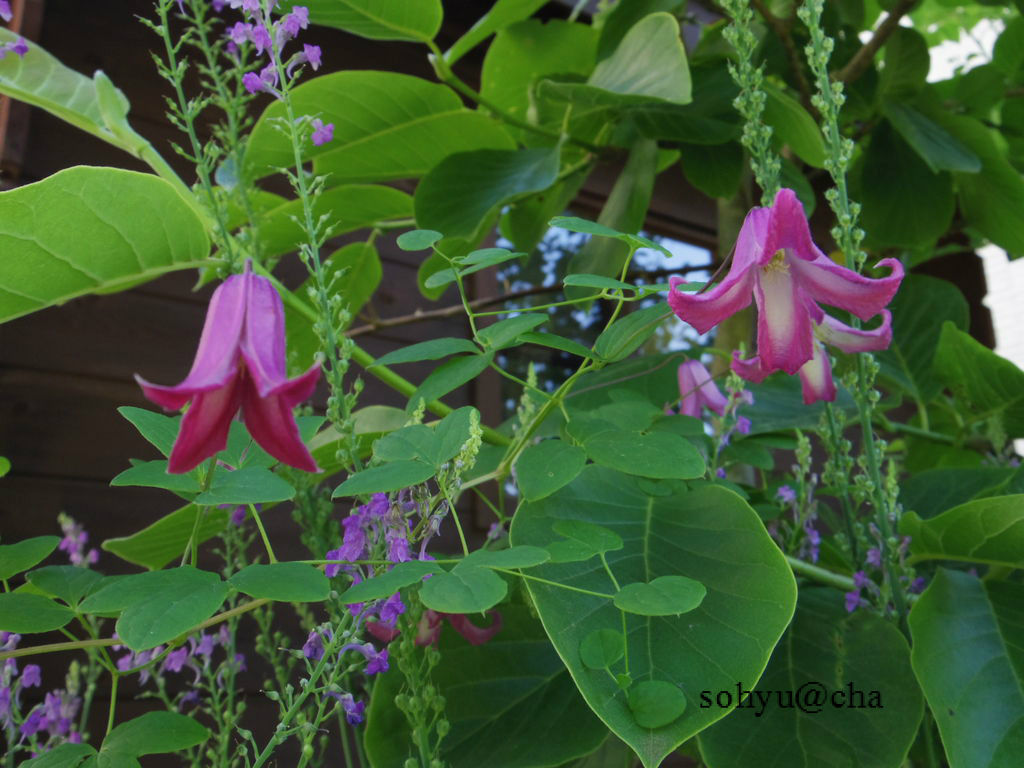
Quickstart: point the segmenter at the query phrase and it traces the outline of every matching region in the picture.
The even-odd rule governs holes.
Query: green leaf
[[[599,432],[585,440],[583,447],[589,457],[596,463],[609,468],[654,479],[690,479],[702,476],[705,472],[704,460],[694,445],[686,439],[674,433],[661,431],[643,432],[614,429]]]
[[[671,575],[659,577],[648,583],[640,582],[627,584],[615,594],[613,602],[620,609],[629,613],[647,616],[662,616],[679,615],[696,609],[702,602],[706,594],[706,589],[699,581],[681,576]]]
[[[439,443],[438,463],[446,462],[456,457],[470,438],[470,430],[472,421],[475,416],[479,425],[479,412],[471,406],[465,406],[450,413],[441,420],[435,428]]]
[[[59,172],[43,180],[0,193],[0,252],[19,255],[0,262],[0,323],[90,293],[115,291],[155,278],[172,271],[203,266],[211,246],[202,222],[169,183],[152,175],[110,168],[75,167]]]
[[[789,147],[804,162],[815,167],[823,167],[826,156],[823,138],[816,122],[800,103],[777,87],[767,83],[765,90],[767,97],[764,110],[764,122],[773,128],[773,136]]]
[[[557,147],[514,150],[480,150],[456,153],[448,156],[424,176],[416,190],[414,202],[416,221],[419,226],[443,232],[448,237],[470,237],[494,210],[516,197],[546,189],[555,182],[559,168],[559,153]]]
[[[295,562],[284,562],[269,564],[255,564],[246,567],[229,578],[228,582],[241,592],[258,599],[263,598],[286,602],[319,602],[327,599],[330,588],[329,582],[322,571],[307,564]]]
[[[546,313],[524,313],[519,315],[499,321],[481,329],[477,332],[477,337],[484,347],[496,351],[512,345],[522,333],[530,332],[544,323],[549,319]]]
[[[598,748],[608,731],[592,713],[577,692],[571,678],[544,633],[543,628],[523,605],[503,605],[500,610],[502,625],[497,635],[483,645],[472,645],[449,626],[443,626],[439,643],[440,661],[431,671],[431,681],[446,702],[445,716],[452,729],[441,743],[439,758],[452,768],[538,768],[542,766],[565,766]],[[370,768],[393,768],[403,765],[416,749],[405,717],[392,703],[405,684],[401,672],[393,665],[390,671],[377,677],[368,708],[365,742]],[[467,684],[467,670],[473,670],[473,684]]]
[[[978,499],[948,510],[937,516],[924,520],[913,512],[906,513],[900,522],[900,533],[911,537],[911,562],[933,559],[971,562],[1020,568],[1024,566],[1024,495],[1011,495]]]
[[[455,282],[458,278],[458,274],[454,268],[447,268],[434,272],[424,280],[423,284],[426,289],[434,289],[441,288]]]
[[[564,278],[563,283],[569,286],[578,286],[594,288],[601,290],[627,290],[635,292],[636,287],[619,280],[599,275],[579,274],[569,274]]]
[[[263,467],[249,465],[233,471],[215,471],[210,489],[200,494],[194,501],[198,506],[218,506],[223,504],[240,505],[286,501],[294,498],[296,491],[294,487],[280,476]]]
[[[703,582],[708,594],[699,607],[682,617],[627,616],[629,671],[634,680],[658,679],[678,687],[689,701],[684,713],[665,727],[650,729],[638,725],[623,690],[603,671],[587,670],[579,657],[580,642],[594,630],[621,627],[622,614],[610,601],[528,580],[527,585],[546,630],[588,703],[616,735],[632,746],[648,768],[656,767],[673,749],[724,715],[724,711],[699,707],[699,693],[705,689],[735,689],[738,682],[749,689],[757,681],[793,613],[796,595],[792,574],[754,510],[733,493],[714,486],[650,497],[628,476],[599,467],[587,467],[573,483],[541,501],[524,503],[515,514],[511,531],[512,544],[544,545],[552,540],[552,526],[558,520],[580,520],[604,525],[619,534],[626,547],[606,555],[611,569],[621,583],[652,581],[660,576],[683,576]],[[587,562],[539,565],[532,573],[558,583],[599,592],[608,592],[608,574]]]
[[[281,13],[296,5],[304,5],[309,8],[310,19],[314,24],[338,28],[369,39],[411,41],[424,43],[432,40],[440,28],[443,14],[441,0],[417,0],[413,3],[396,3],[392,0],[287,0],[282,4]]]
[[[440,457],[441,447],[440,440],[434,429],[420,424],[414,424],[402,428],[384,436],[374,444],[374,456],[385,462],[405,461],[417,459],[436,467],[444,461]]]
[[[446,337],[413,344],[388,353],[377,359],[373,365],[389,365],[426,360],[437,360],[460,352],[479,353],[478,347],[467,339]]]
[[[730,141],[713,146],[685,143],[679,145],[682,161],[682,169],[687,181],[699,190],[710,197],[730,198],[736,193],[741,179],[745,161],[744,151],[738,142]]]
[[[103,575],[84,567],[69,565],[54,565],[33,570],[26,575],[28,582],[45,593],[59,598],[68,604],[74,606],[99,582],[103,579]]]
[[[609,57],[599,62],[586,83],[590,86],[617,94],[642,100],[658,99],[677,104],[685,104],[691,102],[691,83],[685,50],[682,44],[678,21],[669,13],[657,12],[646,16],[632,26]]]
[[[497,0],[489,11],[475,22],[473,26],[458,39],[444,54],[445,63],[452,65],[475,47],[492,35],[519,21],[528,17],[545,4],[547,0]]]
[[[552,216],[562,213],[574,199],[589,173],[589,167],[585,167],[560,181],[548,189],[515,202],[509,206],[500,221],[500,232],[521,251],[533,252],[547,233]]]
[[[160,451],[165,457],[169,457],[180,428],[181,416],[170,416],[145,409],[128,406],[123,406],[117,409],[119,414],[131,423],[139,431],[140,435]]]
[[[532,501],[537,500],[549,495],[573,480],[583,468],[586,462],[586,455],[583,449],[566,443],[556,438],[528,446],[521,454],[516,464],[516,474],[519,488],[525,500]]]
[[[573,74],[584,77],[590,74],[596,62],[597,33],[591,26],[554,19],[543,22],[538,19],[529,19],[509,26],[497,34],[487,51],[481,72],[481,96],[521,120],[529,119],[535,83],[548,76]]]
[[[42,754],[38,757],[20,763],[22,768],[78,768],[84,760],[97,754],[95,749],[87,744],[65,742]]]
[[[618,320],[604,330],[595,342],[594,349],[597,355],[605,361],[615,362],[626,358],[639,348],[657,329],[660,324],[673,313],[667,305],[656,304],[656,305],[635,311]]]
[[[461,257],[457,261],[464,266],[458,273],[463,276],[527,255],[523,253],[515,253],[503,248],[484,248],[472,252],[465,257]]]
[[[196,529],[196,546],[220,534],[228,523],[230,510],[211,508],[202,513],[193,503],[176,510],[130,536],[108,539],[103,542],[101,547],[126,561],[153,570],[159,570],[176,558],[180,558]],[[197,529],[195,525],[197,515],[202,515]]]
[[[550,225],[571,231],[618,239],[634,248],[644,247],[661,251],[664,255],[671,258],[673,254],[662,245],[648,238],[638,234],[631,234],[620,232],[603,224],[572,216],[556,216],[551,219]],[[564,282],[570,285],[569,279],[575,276],[580,277],[584,276],[569,274]],[[628,284],[620,283],[618,285],[626,285],[631,288]]]
[[[912,665],[938,727],[950,768],[1013,768],[1020,764],[1021,724],[1024,720],[1024,654],[1019,641],[1024,631],[1019,610],[1024,601],[1024,586],[1002,581],[984,582],[966,573],[941,569],[910,612],[909,623],[913,640]]]
[[[874,130],[865,154],[860,179],[860,195],[863,205],[862,223],[870,241],[885,245],[915,247],[931,244],[949,228],[955,208],[952,179],[948,173],[934,174],[925,163],[899,136],[888,122],[882,122]]]
[[[420,590],[420,598],[424,606],[441,613],[465,614],[485,611],[500,602],[507,593],[507,584],[500,576],[488,568],[460,563],[450,572],[443,571],[435,574],[423,584]]]
[[[928,402],[940,391],[941,383],[931,372],[943,323],[947,321],[964,331],[968,328],[969,310],[967,302],[958,288],[950,282],[929,276],[912,274],[905,277],[890,307],[893,315],[893,341],[888,349],[876,353],[884,376],[899,383],[911,396],[921,402]]]
[[[802,586],[795,619],[774,652],[768,667],[753,693],[727,717],[699,734],[701,753],[710,768],[759,768],[764,765],[763,755],[743,747],[747,744],[771,745],[771,756],[781,765],[803,768],[840,764],[849,768],[900,768],[922,719],[923,699],[911,669],[909,645],[895,625],[866,610],[847,613],[840,593],[832,589]],[[731,694],[725,708],[719,710],[718,690],[707,690],[700,704],[724,713],[738,703],[736,685],[721,688]],[[823,707],[803,709],[785,705],[792,694],[798,701],[811,701],[817,686],[824,686]],[[841,706],[831,705],[834,695]]]
[[[947,131],[910,105],[899,102],[886,102],[883,107],[883,112],[890,123],[907,143],[928,166],[933,173],[941,171],[957,171],[969,173],[976,173],[982,169],[981,161],[976,154],[955,138]]]
[[[174,752],[202,744],[210,737],[210,731],[191,717],[172,712],[157,711],[148,713],[132,720],[122,723],[109,732],[104,740],[100,750],[101,762],[104,755],[135,757],[147,755]]]
[[[0,631],[24,634],[42,633],[58,629],[69,623],[74,617],[72,611],[48,598],[39,595],[19,592],[0,593]]]
[[[519,335],[519,341],[523,343],[531,343],[562,351],[583,358],[590,358],[594,355],[588,348],[577,342],[549,332],[529,332]]]
[[[60,538],[55,536],[39,536],[11,544],[0,545],[0,580],[7,580],[18,574],[31,568],[49,556],[56,548],[60,542]]]
[[[137,486],[162,488],[176,493],[193,494],[199,493],[200,486],[196,476],[191,473],[179,474],[169,474],[167,469],[168,465],[167,459],[139,463],[115,476],[110,482],[110,486]]]
[[[604,526],[582,520],[558,520],[552,526],[553,532],[565,538],[550,542],[546,546],[551,555],[551,561],[557,563],[582,561],[607,552],[621,549],[625,546],[622,538],[614,531]]]
[[[961,408],[977,420],[1000,416],[1009,437],[1014,438],[1024,436],[1024,372],[1013,363],[993,352],[956,327],[952,322],[946,320],[943,324],[934,362],[935,374],[955,395]]]
[[[431,230],[418,229],[403,233],[396,238],[396,243],[400,249],[407,251],[416,251],[428,249],[443,237],[442,233]]]
[[[625,656],[625,645],[622,632],[609,629],[598,629],[587,635],[581,643],[579,652],[582,663],[590,669],[597,670],[607,669]]]
[[[619,232],[638,232],[643,225],[652,197],[658,152],[657,142],[652,140],[642,140],[633,144],[625,165],[600,213],[597,223],[611,230]],[[567,269],[568,273],[598,274],[610,277],[619,277],[632,246],[620,240],[605,238],[592,238],[582,249],[571,257]],[[592,290],[576,289],[565,292],[569,299],[592,295]]]
[[[214,614],[224,601],[229,588],[217,574],[198,570],[190,566],[140,574],[121,579],[89,596],[79,608],[84,612],[104,613],[122,611],[116,627],[119,636],[125,645],[135,651],[146,650],[168,642],[194,627]]]
[[[410,218],[413,214],[413,200],[408,194],[388,186],[369,184],[348,184],[326,190],[316,197],[313,206],[313,221],[326,217],[327,231],[330,237],[373,226],[382,221]],[[259,232],[262,248],[267,256],[278,256],[294,250],[308,238],[300,222],[303,216],[303,206],[301,200],[291,200],[262,214]]]
[[[921,33],[913,29],[901,26],[895,30],[885,45],[884,67],[880,76],[878,89],[879,95],[895,100],[904,99],[921,90],[925,85],[931,62],[927,42]]]
[[[738,90],[723,62],[719,61],[712,65],[698,65],[693,68],[693,102],[684,106],[673,104],[651,102],[631,109],[628,115],[640,134],[646,138],[705,145],[716,145],[739,138],[740,128],[737,114],[731,103],[738,94]]]
[[[403,588],[420,582],[427,574],[439,574],[443,570],[439,565],[426,561],[408,561],[396,565],[389,571],[354,585],[339,596],[339,602],[346,604],[363,603],[388,597]]]
[[[475,378],[489,366],[493,358],[493,352],[463,356],[449,360],[435,368],[428,376],[410,398],[409,407],[414,408],[422,400],[428,403],[445,395]]]
[[[929,519],[982,495],[998,494],[1016,472],[1010,467],[945,467],[928,469],[911,476],[901,483],[900,500],[906,510],[914,512],[922,518]]]
[[[600,59],[606,58],[616,50],[625,34],[639,21],[650,14],[662,11],[675,14],[683,5],[683,0],[632,0],[628,2],[616,3],[607,14],[601,17],[598,55]]]
[[[550,557],[548,550],[540,547],[522,545],[500,550],[489,550],[481,549],[473,551],[458,564],[458,568],[479,567],[510,569],[533,567],[548,561]]]
[[[336,488],[331,498],[395,491],[425,482],[435,474],[435,468],[425,462],[414,460],[398,461],[367,469],[352,475]]]
[[[351,70],[311,78],[290,92],[295,113],[313,115],[335,126],[332,141],[318,147],[310,143],[303,147],[303,157],[313,159],[314,173],[327,175],[329,185],[421,177],[445,157],[456,152],[480,149],[514,149],[514,142],[498,122],[483,113],[466,109],[458,95],[446,86],[396,72]],[[260,116],[248,140],[245,163],[258,177],[295,164],[290,139],[274,128],[273,119],[286,116],[283,104],[275,100]]]
[[[631,687],[627,694],[628,705],[637,723],[641,728],[654,729],[665,727],[680,717],[686,708],[686,695],[675,685],[661,680],[646,680],[638,683]]]

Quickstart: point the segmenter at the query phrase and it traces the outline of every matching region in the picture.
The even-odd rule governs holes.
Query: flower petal
[[[814,357],[802,366],[799,371],[799,376],[802,384],[803,402],[808,405],[820,400],[833,401],[837,395],[831,371],[831,363],[828,355],[820,343],[814,343]]]
[[[247,283],[245,325],[240,344],[241,354],[261,396],[265,397],[286,384],[286,349],[284,311],[282,299],[273,285],[267,278],[247,272],[242,277]]]
[[[680,413],[698,418],[701,416],[701,407],[706,406],[723,417],[728,401],[713,381],[706,367],[699,360],[688,360],[679,366],[678,373],[678,379],[681,401]]]
[[[272,456],[283,463],[308,472],[319,472],[320,469],[302,440],[287,395],[277,394],[261,397],[251,376],[245,375],[243,379],[241,396],[243,416],[247,429],[255,441]],[[300,382],[297,386],[306,386],[301,377],[292,382]]]
[[[700,333],[705,333],[728,317],[747,307],[750,303],[753,277],[751,271],[760,257],[770,214],[769,208],[755,208],[749,212],[740,231],[734,251],[732,264],[725,278],[715,286],[702,293],[690,293],[677,291],[676,286],[686,282],[678,278],[671,278],[668,299],[671,308],[679,318],[689,323]]]
[[[847,353],[872,351],[887,348],[892,341],[891,313],[887,310],[882,310],[882,322],[877,328],[869,330],[853,328],[828,315],[824,316],[823,322],[817,327],[816,334],[824,343],[834,346]]]
[[[737,375],[746,380],[755,383],[761,383],[772,371],[766,370],[761,364],[759,355],[745,360],[740,359],[738,350],[734,350],[731,364],[731,368]]]
[[[904,275],[903,265],[897,260],[890,258],[881,260],[877,266],[891,268],[889,276],[877,279],[868,278],[837,264],[825,256],[821,255],[813,260],[794,259],[790,260],[794,276],[808,296],[817,301],[851,312],[861,319],[866,320],[880,313],[896,293]]]
[[[503,624],[502,617],[499,611],[490,609],[487,613],[491,618],[491,624],[487,627],[480,627],[476,625],[465,614],[447,614],[448,619],[453,628],[467,640],[471,645],[480,645],[484,644],[494,637],[501,629]]]
[[[174,474],[188,472],[205,460],[225,448],[232,419],[239,409],[239,388],[237,376],[220,389],[198,393],[193,400],[191,406],[182,419],[180,430],[169,457],[168,472]]]
[[[246,284],[244,275],[234,275],[225,280],[216,290],[211,298],[199,344],[191,370],[186,379],[176,386],[155,385],[136,376],[137,381],[148,399],[170,410],[177,410],[196,394],[221,388],[237,375],[238,348],[240,343],[246,311]]]
[[[783,264],[756,271],[754,294],[758,308],[758,353],[763,367],[769,371],[782,370],[789,374],[795,374],[813,355],[813,330],[805,297],[798,284],[792,277],[787,266]]]
[[[778,251],[783,250],[787,252],[787,256],[794,256],[801,260],[812,260],[820,256],[824,257],[813,241],[803,207],[794,191],[783,187],[777,194],[774,203],[769,210],[770,216],[766,227],[762,252],[757,262],[759,266],[767,265]]]

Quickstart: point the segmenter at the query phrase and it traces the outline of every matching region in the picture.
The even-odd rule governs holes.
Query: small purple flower
[[[323,639],[318,631],[314,630],[309,635],[306,642],[302,647],[302,651],[305,657],[315,662],[321,660],[324,654],[324,650]]]
[[[789,485],[784,485],[779,487],[776,493],[776,498],[787,504],[793,504],[796,500],[796,493]]]
[[[389,667],[388,660],[388,650],[385,649],[370,658],[366,667],[365,672],[368,676],[388,671]]]
[[[255,15],[261,12],[259,0],[241,0],[240,6],[244,12]],[[232,7],[238,7],[233,0]]]
[[[23,669],[20,680],[22,687],[27,688],[41,686],[41,670],[39,666],[35,664],[29,664]]]
[[[384,518],[389,510],[390,504],[387,494],[383,493],[374,493],[370,502],[366,507],[367,513],[372,517]]]
[[[230,516],[230,523],[236,526],[241,526],[244,522],[248,513],[244,505],[235,507]]]
[[[311,137],[312,143],[316,146],[321,146],[333,140],[334,124],[330,123],[325,124],[317,117],[312,120],[313,131]]]
[[[28,53],[29,47],[26,41],[23,37],[19,37],[14,43],[9,45],[9,49],[20,57],[22,57]],[[98,551],[94,550],[92,552],[98,555]]]
[[[314,71],[318,70],[321,65],[322,52],[320,47],[316,45],[303,44],[303,55]]]
[[[202,656],[207,660],[212,656],[215,646],[215,640],[214,635],[206,633],[201,633],[199,643],[194,647],[193,655]]]
[[[165,660],[163,667],[164,671],[169,671],[177,673],[181,671],[189,657],[189,649],[185,646],[181,646],[168,654]]]
[[[365,702],[360,701],[356,702],[351,694],[346,694],[338,696],[342,704],[343,709],[346,715],[347,722],[352,725],[357,725],[363,722],[364,718]]]
[[[35,708],[21,725],[19,730],[23,737],[28,737],[32,736],[45,728],[46,722],[43,710],[39,708]]]
[[[407,536],[407,532],[399,528],[391,527],[386,533],[386,540],[388,548],[388,559],[393,563],[407,562],[411,559],[410,554],[409,542]]]
[[[237,45],[242,45],[246,43],[251,39],[252,31],[252,25],[238,21],[227,30],[227,36]]]
[[[742,416],[738,416],[736,423],[736,429],[743,435],[749,434],[752,424],[749,418]]]
[[[0,724],[5,728],[10,728],[13,724],[11,713],[11,688],[6,685],[0,685]]]
[[[337,576],[341,569],[341,564],[335,563],[333,564],[327,564],[325,568],[325,575],[329,578],[333,578]],[[342,560],[344,552],[342,548],[331,550],[325,554],[325,560]]]
[[[219,13],[222,11],[226,4],[227,0],[211,0],[211,5],[214,12]]]
[[[247,667],[246,658],[244,654],[240,653],[236,653],[234,659],[237,671],[242,672],[246,671]]]
[[[253,44],[258,54],[262,54],[265,51],[271,50],[273,45],[271,37],[266,27],[261,24],[256,24],[251,27],[249,31],[249,39]]]
[[[864,571],[860,570],[853,574],[853,579],[854,583],[858,590],[865,588],[868,585],[869,581]]]
[[[918,577],[914,579],[909,587],[910,594],[919,594],[924,591],[926,584],[926,579],[923,577]]]
[[[867,550],[866,559],[867,564],[880,569],[882,564],[881,556],[881,552],[879,548],[873,547]]]
[[[861,602],[860,591],[852,591],[845,593],[845,608],[848,613],[852,613],[860,606]]]
[[[307,28],[309,23],[309,13],[308,8],[301,6],[295,6],[291,12],[282,18],[281,25],[281,29],[287,34],[289,38],[293,38],[297,36],[300,30]]]
[[[821,535],[813,526],[809,518],[804,524],[804,528],[809,546],[809,555],[812,562],[814,563],[818,562],[820,551]]]
[[[6,22],[10,22],[13,18],[13,15],[9,0],[0,0],[0,19]]]
[[[184,710],[190,706],[198,704],[200,697],[198,689],[193,688],[184,695],[179,702],[179,709]]]
[[[256,72],[249,72],[243,75],[242,83],[245,88],[251,95],[265,90],[265,85]]]
[[[385,600],[381,605],[379,611],[379,615],[380,623],[390,628],[394,627],[397,621],[398,616],[405,612],[406,607],[401,599],[400,594],[396,592]]]
[[[726,477],[726,472],[724,468],[719,467],[716,471],[716,475],[718,478],[723,479]]]

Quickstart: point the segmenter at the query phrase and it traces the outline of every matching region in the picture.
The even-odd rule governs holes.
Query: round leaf
[[[549,495],[573,480],[583,468],[586,462],[586,455],[583,449],[568,444],[561,440],[555,439],[543,441],[528,447],[521,454],[516,464],[516,472],[519,488],[526,500],[533,501]]]
[[[598,629],[588,634],[581,643],[579,651],[581,660],[585,666],[591,669],[598,670],[609,668],[625,655],[625,646],[622,633],[611,629]]]
[[[682,715],[686,708],[686,696],[674,685],[663,681],[649,680],[634,684],[628,691],[628,704],[638,725],[644,728],[655,729],[667,726]]]
[[[265,598],[278,601],[291,602],[318,602],[326,599],[330,590],[329,582],[323,572],[309,565],[295,562],[269,564],[256,564],[248,566],[232,576],[229,580],[230,584],[240,591],[254,598]]]
[[[420,598],[425,606],[441,613],[451,613],[460,614],[482,612],[492,607],[502,600],[507,592],[507,583],[493,571],[487,568],[466,566],[457,566],[453,571],[436,573],[422,585],[420,592]]]
[[[646,616],[662,616],[677,615],[691,611],[700,605],[706,594],[706,589],[699,581],[680,576],[662,576],[648,583],[634,583],[625,585],[614,597],[614,604],[623,611]]]

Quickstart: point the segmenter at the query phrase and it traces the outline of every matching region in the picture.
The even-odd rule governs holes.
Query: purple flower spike
[[[743,378],[756,382],[779,369],[791,375],[800,372],[806,403],[835,399],[830,363],[821,342],[836,346],[845,351],[865,351],[885,348],[891,339],[890,317],[883,310],[897,290],[903,277],[903,267],[896,259],[883,259],[878,265],[890,268],[890,276],[879,279],[867,278],[832,261],[814,245],[801,204],[791,189],[780,189],[772,207],[752,209],[740,230],[730,271],[720,283],[702,294],[677,291],[683,280],[672,277],[668,301],[676,315],[703,333],[750,304],[752,297],[758,308],[758,356],[744,362],[734,355],[732,369]],[[869,332],[849,327],[824,314],[817,302],[845,309],[865,321],[881,313],[884,319],[880,327]]]
[[[320,118],[313,118],[312,123],[313,131],[311,137],[312,143],[316,146],[321,146],[333,140],[334,124],[330,123],[324,124]]]
[[[283,463],[310,472],[321,471],[300,437],[292,409],[311,395],[319,377],[319,362],[297,378],[287,379],[283,303],[272,283],[266,278],[253,274],[248,263],[244,274],[230,276],[213,294],[195,360],[187,379],[175,386],[157,386],[135,376],[147,398],[167,409],[176,410],[191,402],[170,455],[168,472],[185,473],[226,447],[228,432],[234,415],[241,409],[249,433],[266,452]]]
[[[728,405],[728,401],[712,380],[710,374],[705,366],[697,360],[688,360],[679,366],[677,374],[681,401],[680,413],[691,417],[700,418],[702,406],[705,406],[719,415],[723,416]]]

